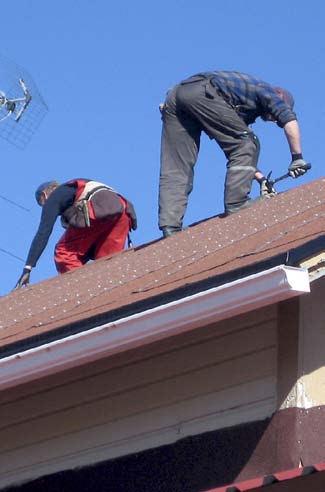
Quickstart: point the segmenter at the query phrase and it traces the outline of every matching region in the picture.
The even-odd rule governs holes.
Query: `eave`
[[[13,354],[0,360],[0,388],[3,389],[44,377],[67,369],[145,345],[219,321],[294,297],[310,291],[308,270],[301,268],[280,265],[273,268],[167,303],[108,323],[100,324],[90,329]]]

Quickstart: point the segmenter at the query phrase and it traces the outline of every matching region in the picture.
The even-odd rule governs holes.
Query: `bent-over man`
[[[54,259],[58,273],[64,273],[81,266],[90,261],[123,250],[130,230],[137,227],[136,215],[132,203],[119,194],[112,188],[102,183],[86,179],[74,179],[60,185],[56,180],[43,183],[38,187],[35,193],[36,201],[42,208],[42,212],[39,227],[31,244],[23,272],[14,288],[19,288],[29,283],[30,273],[36,264],[47,244],[57,218],[61,215],[61,223],[66,230],[56,245]]]
[[[258,180],[261,186],[261,195],[267,196],[269,191],[265,184],[265,178],[257,168],[260,146],[258,138],[248,125],[254,123],[257,117],[274,122],[283,129],[289,145],[291,156],[289,171],[294,178],[304,173],[306,163],[302,156],[299,128],[296,115],[293,111],[294,100],[291,94],[283,88],[275,87],[260,79],[249,75],[233,71],[214,71],[201,73],[184,80],[168,91],[165,103],[160,106],[163,122],[161,148],[161,161],[159,195],[159,226],[165,237],[181,230],[190,192],[193,186],[194,169],[200,146],[200,137],[202,131],[217,142],[223,151],[228,161],[224,188],[224,205],[226,214],[230,214],[250,204],[249,195],[254,177]]]

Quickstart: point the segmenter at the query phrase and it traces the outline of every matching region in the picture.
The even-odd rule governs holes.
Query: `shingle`
[[[320,179],[258,203],[229,217],[217,216],[200,222],[173,236],[107,257],[70,272],[11,293],[0,299],[0,348],[34,337],[43,336],[66,326],[112,312],[129,313],[130,305],[169,295],[169,299],[180,289],[226,274],[240,268],[245,268],[306,243],[325,234],[325,179]]]

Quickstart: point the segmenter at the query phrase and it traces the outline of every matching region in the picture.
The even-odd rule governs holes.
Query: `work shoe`
[[[260,196],[253,199],[250,199],[245,202],[238,204],[231,204],[226,206],[225,213],[226,215],[230,215],[239,211],[247,208],[253,205],[262,200],[266,199],[266,197],[264,196]]]
[[[168,237],[176,233],[181,231],[182,229],[182,227],[176,226],[166,226],[161,228],[163,235],[164,238]]]

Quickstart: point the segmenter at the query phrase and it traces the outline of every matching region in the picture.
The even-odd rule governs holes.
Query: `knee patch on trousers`
[[[248,200],[252,184],[256,170],[259,151],[259,141],[254,135],[247,132],[243,137],[235,150],[231,154],[228,166],[225,184],[225,209],[234,204],[238,205],[242,204]]]
[[[258,138],[255,134],[246,132],[242,137],[240,143],[234,153],[236,155],[231,156],[229,169],[233,168],[232,167],[232,161],[235,161],[238,166],[238,161],[242,163],[243,167],[252,168],[256,169],[260,151],[260,143]]]

